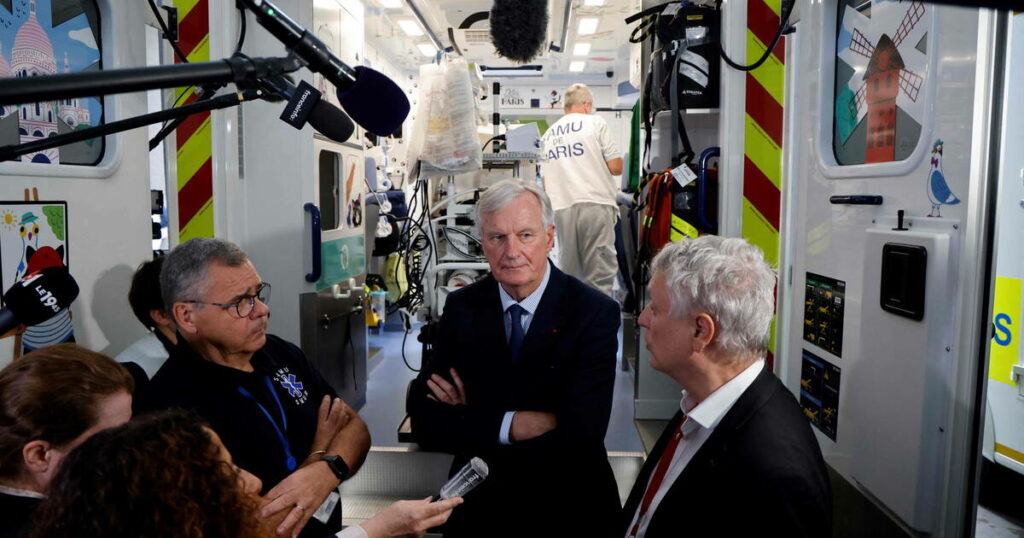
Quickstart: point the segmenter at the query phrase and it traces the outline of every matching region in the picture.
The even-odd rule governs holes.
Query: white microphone
[[[440,489],[440,499],[447,499],[455,497],[463,497],[470,491],[476,487],[486,479],[488,475],[488,466],[481,458],[474,457]]]

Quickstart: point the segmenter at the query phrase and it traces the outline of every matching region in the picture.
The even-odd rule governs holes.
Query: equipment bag
[[[654,115],[662,111],[672,111],[672,165],[689,164],[694,156],[679,110],[690,108],[710,108],[719,106],[719,12],[712,8],[690,5],[686,2],[669,2],[642,11],[627,18],[626,23],[641,21],[632,33],[630,41],[636,43],[650,38],[651,51],[648,72],[643,86],[642,111],[647,137],[648,156]],[[650,172],[650,161],[645,159]]]

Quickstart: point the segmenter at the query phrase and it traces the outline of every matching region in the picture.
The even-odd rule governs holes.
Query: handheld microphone
[[[333,54],[321,40],[287,16],[271,3],[265,0],[239,0],[250,10],[254,12],[260,24],[307,64],[311,71],[321,74],[336,87],[338,99],[342,106],[355,122],[374,134],[380,136],[388,136],[397,131],[409,113],[410,105],[402,89],[385,75],[364,66],[350,67]]]
[[[302,80],[297,88],[282,75],[265,81],[263,86],[275,94],[288,99],[288,104],[279,118],[300,130],[307,123],[323,135],[339,143],[344,142],[350,138],[354,131],[354,125],[349,116],[329,102],[321,99],[322,93],[306,82]]]
[[[487,464],[480,458],[474,457],[440,489],[440,499],[447,499],[455,497],[463,497],[470,491],[476,487],[486,479],[489,473]]]
[[[32,326],[47,321],[69,306],[78,297],[79,287],[65,266],[54,266],[32,273],[13,285],[3,296],[5,307],[0,310],[0,334],[3,334],[20,325]]]

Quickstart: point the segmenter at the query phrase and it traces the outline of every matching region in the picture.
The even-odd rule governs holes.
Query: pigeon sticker
[[[950,206],[959,204],[960,200],[951,190],[944,174],[942,167],[943,143],[942,139],[937,139],[934,143],[932,148],[930,165],[925,187],[931,204],[931,208],[928,217],[941,217],[941,206],[946,205]]]

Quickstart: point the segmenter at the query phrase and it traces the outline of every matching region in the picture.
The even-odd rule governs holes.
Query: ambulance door
[[[1019,141],[1024,140],[1024,60],[1024,14],[1019,13],[1009,19],[1007,58],[1008,67],[1005,86],[1001,161],[996,216],[995,261],[995,277],[993,301],[993,333],[989,355],[987,386],[987,416],[983,451],[986,458],[1024,475],[1024,368],[1021,361],[1022,283],[1024,279],[1024,247],[1020,240],[1024,224],[1024,155]]]
[[[964,284],[963,261],[979,258],[974,216],[981,201],[972,197],[976,182],[983,180],[978,160],[984,93],[977,86],[990,62],[982,45],[990,36],[992,20],[977,10],[912,1],[842,0],[802,4],[792,88],[797,95],[787,113],[785,140],[792,195],[780,274],[780,327],[780,371],[813,426],[828,464],[843,480],[832,487],[853,488],[859,498],[879,506],[879,517],[906,531],[943,534],[954,459],[952,417],[960,383],[976,374],[967,366],[972,355],[961,351],[961,332],[977,320],[962,314],[964,305],[978,300],[974,289]]]

